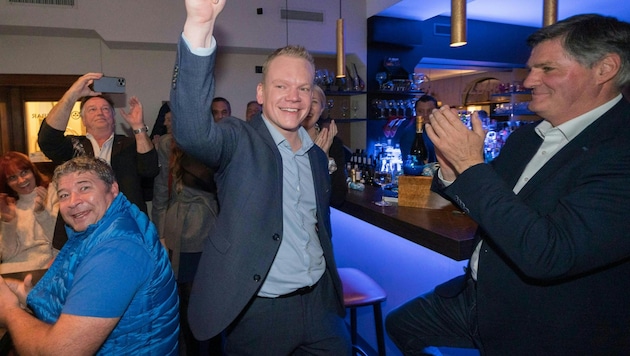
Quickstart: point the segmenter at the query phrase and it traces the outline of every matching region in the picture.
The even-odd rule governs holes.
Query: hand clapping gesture
[[[314,143],[318,146],[329,156],[329,150],[332,144],[334,137],[338,134],[338,130],[334,121],[335,120],[331,120],[330,124],[326,127],[321,128],[321,129],[314,141]]]
[[[471,131],[460,119],[456,109],[452,109],[445,105],[439,109],[433,110],[430,121],[426,125],[426,130],[429,137],[436,147],[436,154],[440,165],[443,178],[450,181],[454,181],[458,175],[472,166],[480,163],[484,163],[483,150],[485,134],[481,121],[475,111],[471,119],[472,127]]]
[[[143,127],[144,127],[143,112],[143,108],[141,103],[136,96],[132,96],[129,101],[129,105],[130,107],[129,112],[125,112],[124,109],[120,109],[121,115],[125,120],[133,129],[137,129]]]
[[[3,222],[9,222],[13,220],[16,216],[16,202],[14,198],[10,197],[5,193],[0,193],[0,212]]]
[[[34,212],[36,213],[40,212],[44,210],[46,205],[48,192],[47,189],[41,186],[39,186],[35,188],[36,196],[34,202]]]

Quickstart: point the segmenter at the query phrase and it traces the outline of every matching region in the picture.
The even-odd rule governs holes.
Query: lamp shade
[[[337,78],[346,78],[345,69],[346,65],[345,64],[345,56],[344,33],[344,22],[343,18],[338,18],[336,24],[336,55],[337,63],[336,68]]]
[[[558,0],[544,0],[543,7],[543,27],[549,26],[557,22],[558,14]]]
[[[465,45],[467,42],[466,36],[467,38],[466,7],[466,0],[451,0],[451,38],[450,47],[457,47]]]

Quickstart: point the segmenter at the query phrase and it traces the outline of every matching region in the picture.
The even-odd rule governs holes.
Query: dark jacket
[[[147,206],[144,200],[150,200],[150,196],[146,195],[145,191],[152,193],[152,180],[159,172],[157,152],[153,149],[143,155],[137,152],[135,139],[121,135],[115,135],[111,157],[111,164],[121,191],[125,194],[129,201],[137,205],[143,212],[147,213]],[[57,165],[69,160],[75,156],[75,150],[73,146],[73,138],[79,140],[86,154],[93,155],[92,143],[84,136],[64,136],[64,132],[53,128],[44,120],[41,125],[38,137],[38,143],[43,153]]]
[[[480,164],[467,170],[450,186],[443,191],[480,225],[478,233],[484,240],[479,259],[477,297],[479,330],[487,355],[620,355],[630,353],[630,309],[627,304],[630,299],[630,225],[625,208],[630,205],[630,103],[623,100],[588,127],[562,149],[515,195],[511,192],[525,167],[542,142],[531,125],[520,128],[511,135],[500,154],[490,165]],[[449,295],[458,284],[452,282],[435,288],[438,294]]]

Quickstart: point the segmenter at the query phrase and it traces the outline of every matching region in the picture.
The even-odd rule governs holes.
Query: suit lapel
[[[579,163],[587,155],[588,151],[602,142],[614,137],[620,124],[623,125],[619,120],[628,114],[623,115],[625,103],[621,102],[614,107],[586,128],[576,137],[551,158],[531,179],[522,189],[518,195],[522,197],[526,197],[535,191],[537,186],[553,177],[556,173],[570,165],[572,166]]]

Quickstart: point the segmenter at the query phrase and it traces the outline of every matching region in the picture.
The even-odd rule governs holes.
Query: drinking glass
[[[332,99],[328,99],[327,102],[326,106],[328,110],[328,118],[329,120],[333,117],[331,117],[332,110],[334,106],[334,100]]]
[[[392,204],[384,200],[384,194],[386,186],[391,183],[392,179],[392,175],[390,171],[385,170],[381,170],[374,173],[374,182],[380,186],[382,191],[381,200],[373,203],[376,205],[383,207],[387,206],[391,206]]]
[[[388,76],[386,72],[380,72],[376,73],[376,79],[379,84],[379,90],[382,90],[383,83],[387,78]]]

